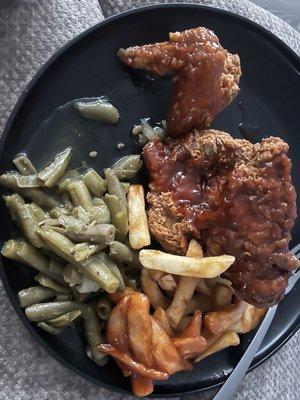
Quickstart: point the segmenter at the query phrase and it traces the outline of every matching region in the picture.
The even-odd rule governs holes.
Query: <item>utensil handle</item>
[[[240,383],[247,371],[261,344],[277,310],[277,305],[276,305],[269,309],[265,317],[258,330],[246,351],[224,384],[214,398],[214,400],[230,400],[232,396],[236,391]]]

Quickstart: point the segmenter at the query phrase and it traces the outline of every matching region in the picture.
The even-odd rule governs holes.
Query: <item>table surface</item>
[[[271,12],[285,21],[291,25],[295,29],[300,32],[300,0],[252,0],[252,2]]]

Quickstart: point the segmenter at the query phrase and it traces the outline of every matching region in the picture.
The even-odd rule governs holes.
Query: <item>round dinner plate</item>
[[[75,162],[86,160],[88,164],[99,169],[112,165],[117,158],[138,151],[129,133],[132,127],[140,118],[150,116],[154,122],[164,119],[171,92],[171,80],[158,80],[150,78],[141,73],[130,71],[119,62],[116,56],[118,48],[166,40],[170,31],[179,31],[199,26],[205,26],[215,31],[224,47],[240,56],[243,74],[240,84],[240,94],[217,118],[212,127],[228,132],[235,137],[243,136],[253,141],[268,135],[281,136],[290,146],[290,156],[293,162],[293,178],[298,194],[300,182],[295,172],[300,170],[299,143],[300,145],[299,125],[300,60],[290,49],[271,33],[247,19],[225,11],[196,5],[173,4],[142,8],[127,12],[108,19],[86,31],[61,49],[46,63],[27,87],[13,111],[1,140],[0,150],[1,172],[12,168],[11,161],[14,155],[25,150],[37,166],[47,161],[57,152],[69,145],[73,145]],[[1,263],[1,276],[7,293],[19,316],[29,331],[45,349],[63,364],[91,381],[109,389],[130,393],[130,380],[123,377],[120,370],[112,360],[105,367],[99,367],[87,358],[85,351],[86,343],[80,330],[67,328],[59,336],[52,336],[39,330],[25,318],[23,310],[19,307],[16,296],[18,291],[32,283],[32,272],[27,268],[2,258]],[[154,396],[175,396],[211,388],[223,382],[244,352],[252,335],[242,335],[240,346],[225,350],[195,365],[193,371],[179,372],[167,381],[156,383]],[[53,110],[75,98],[87,97],[107,95],[119,109],[120,120],[117,126],[97,125],[77,133],[62,107],[54,112],[67,119],[64,127],[57,130],[53,124]],[[280,304],[273,322],[251,367],[255,367],[269,357],[295,333],[300,323],[300,310],[299,306],[300,282]],[[9,221],[5,208],[2,203],[0,211],[2,228],[0,234],[2,243],[14,234],[14,229]],[[300,226],[298,221],[292,233],[292,248],[300,237]],[[88,155],[91,150],[98,151],[98,157],[90,160]],[[116,144],[122,141],[126,146],[124,150],[116,150]]]

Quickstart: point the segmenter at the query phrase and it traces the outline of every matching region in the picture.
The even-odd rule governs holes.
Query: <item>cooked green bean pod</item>
[[[120,210],[119,200],[117,196],[108,194],[105,194],[104,199],[105,202],[109,210],[110,216],[113,223],[115,218],[115,217]]]
[[[125,290],[125,286],[122,273],[121,274],[119,266],[115,263],[115,261],[114,260],[110,258],[107,254],[103,252],[100,252],[95,255],[95,257],[96,257],[108,266],[108,267],[113,274],[119,281],[119,285],[118,290],[122,292]]]
[[[114,241],[110,243],[110,251],[109,255],[117,261],[122,262],[124,262],[130,265],[133,265],[137,267],[140,267],[139,257],[138,252],[133,250],[128,246],[118,241]]]
[[[93,226],[88,226],[83,229],[80,233],[74,233],[68,230],[66,231],[65,235],[75,242],[89,242],[97,244],[102,248],[104,248],[110,243],[114,240],[116,230],[114,226],[110,224],[97,224]]]
[[[130,185],[130,183],[126,182],[121,182],[121,183],[126,195],[127,195]]]
[[[119,115],[118,110],[104,97],[89,98],[77,100],[74,102],[74,106],[77,111],[83,116],[87,118],[100,120],[106,122],[114,124],[118,123]]]
[[[53,193],[48,192],[44,189],[32,188],[33,189],[28,189],[16,190],[19,192],[27,199],[35,203],[45,210],[51,210],[61,204],[59,197]]]
[[[36,324],[38,325],[37,326],[42,329],[48,333],[55,335],[59,334],[61,331],[62,330],[53,327],[44,322],[40,322]]]
[[[96,292],[100,289],[100,285],[93,280],[91,278],[84,274],[83,276],[83,280],[81,284],[76,286],[76,290],[81,294],[87,294],[92,292]]]
[[[64,174],[69,163],[71,158],[71,149],[67,148],[62,152],[57,155],[54,160],[41,171],[37,174],[40,181],[47,187],[53,187]]]
[[[25,313],[27,317],[30,321],[41,321],[48,320],[54,318],[71,311],[76,310],[82,310],[82,306],[80,303],[72,301],[66,301],[64,302],[50,302],[35,304],[30,306],[25,309]]]
[[[70,325],[82,314],[81,310],[74,310],[67,313],[61,315],[55,318],[48,320],[47,323],[55,328],[62,328]]]
[[[40,239],[36,232],[38,225],[39,222],[31,206],[31,204],[25,204],[23,205],[18,207],[17,211],[20,224],[25,236],[31,244],[38,248],[43,247],[43,243]]]
[[[43,301],[47,300],[56,296],[56,292],[53,290],[49,288],[41,286],[33,286],[35,287],[30,287],[26,289],[24,289],[18,292],[18,298],[20,305],[20,306],[24,308]]]
[[[4,244],[2,248],[1,253],[4,257],[11,259],[18,262],[23,262],[23,259],[19,256],[18,255],[18,248],[19,250],[21,240],[15,240],[11,239],[4,243]]]
[[[107,188],[106,182],[105,181],[95,170],[91,169],[84,174],[82,178],[88,189],[93,196],[100,197],[106,192]]]
[[[112,303],[107,296],[103,295],[105,296],[101,296],[93,301],[93,306],[96,312],[100,319],[105,320],[107,320],[111,311],[113,307],[113,305]]]
[[[52,209],[49,213],[50,217],[56,219],[57,219],[62,216],[67,215],[69,215],[70,211],[69,208],[62,205],[60,205]]]
[[[70,286],[70,287],[74,287],[77,285],[81,284],[83,281],[83,274],[81,274],[75,266],[70,263],[65,266],[63,275],[64,279]]]
[[[127,214],[125,210],[122,210],[116,214],[114,219],[114,223],[116,230],[116,238],[121,241],[125,241],[127,237],[128,231],[128,219]]]
[[[142,166],[142,161],[140,155],[131,155],[121,158],[112,168],[113,172],[114,172],[118,179],[131,179],[135,176]]]
[[[81,179],[81,175],[79,171],[79,169],[74,169],[70,170],[66,170],[62,177],[60,179],[57,183],[58,185],[64,180],[68,179],[72,181],[79,180]]]
[[[85,242],[86,243],[79,243],[74,245],[71,251],[72,256],[74,257],[75,261],[79,262],[86,259],[95,253],[101,250],[102,246],[97,245],[93,245]]]
[[[12,220],[16,222],[16,223],[20,225],[20,219],[18,213],[19,207],[20,207],[25,204],[25,202],[21,196],[20,196],[16,193],[14,193],[14,194],[6,196],[3,196],[3,198],[8,209]]]
[[[59,223],[65,228],[66,228],[68,232],[72,233],[77,234],[81,233],[84,229],[86,225],[86,222],[76,218],[72,216],[67,215],[63,215],[58,218]]]
[[[22,153],[18,155],[13,159],[13,162],[18,170],[21,174],[26,176],[29,175],[33,175],[37,174],[37,173],[36,169],[26,154]]]
[[[85,334],[88,344],[92,354],[92,358],[95,362],[99,363],[104,361],[108,357],[103,353],[99,352],[97,348],[98,345],[104,342],[104,339],[101,334],[101,327],[100,320],[97,315],[92,306],[93,305],[87,305],[87,318],[83,320],[83,326]]]
[[[38,188],[42,186],[43,186],[43,184],[41,180],[36,176],[38,175],[22,175],[15,171],[11,171],[3,174],[0,177],[0,185],[4,186],[12,190],[14,190],[18,191],[19,189],[30,188]]]
[[[126,195],[121,183],[120,182],[113,170],[109,168],[105,170],[105,175],[107,183],[108,190],[108,194],[117,196],[119,203],[120,208],[119,211],[126,210],[127,213],[127,206]]]
[[[90,194],[85,184],[82,180],[78,181],[75,181],[71,183],[67,186],[67,189],[73,202],[74,206],[78,206],[80,205],[87,211],[92,207],[93,207],[92,199]]]
[[[118,289],[119,285],[119,281],[114,275],[106,264],[93,255],[87,259],[82,261],[81,264],[84,268],[83,271],[102,287],[106,291],[110,293],[114,293]]]
[[[48,219],[49,219],[49,214],[45,212],[42,208],[33,202],[30,204],[33,212],[35,216],[39,223]]]
[[[92,211],[94,207],[93,207],[87,211],[81,206],[76,206],[78,207],[74,207],[71,213],[72,216],[82,221],[86,224],[89,224],[90,220],[90,215],[91,209]]]
[[[143,133],[149,141],[155,139],[160,139],[160,140],[164,139],[164,138],[166,134],[165,130],[162,128],[157,126],[153,128],[151,126],[148,121],[149,121],[149,118],[148,118],[141,119],[142,134]]]
[[[63,276],[63,272],[64,272],[65,265],[59,261],[52,259],[50,259],[49,264],[49,271],[56,274],[60,276]]]
[[[57,294],[55,300],[58,301],[68,301],[72,300],[74,296],[72,292],[69,294]]]
[[[93,206],[89,211],[89,222],[95,222],[99,224],[108,224],[111,222],[110,213],[108,208],[105,203],[103,205]]]
[[[52,279],[41,273],[40,273],[35,276],[34,275],[34,280],[38,282],[41,285],[45,287],[47,287],[53,290],[57,293],[60,294],[64,294],[68,295],[72,293],[71,292],[69,288],[60,284],[56,282]]]

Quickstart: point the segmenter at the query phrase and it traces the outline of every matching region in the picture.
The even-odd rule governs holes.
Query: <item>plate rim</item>
[[[154,9],[158,10],[168,8],[186,8],[203,10],[235,19],[240,20],[241,24],[253,29],[273,43],[295,69],[300,71],[300,58],[295,51],[272,32],[255,22],[239,14],[219,8],[198,4],[175,2],[137,7],[111,16],[85,30],[77,35],[55,51],[50,57],[37,71],[26,85],[14,106],[5,125],[3,132],[0,139],[0,157],[2,156],[7,137],[22,105],[26,100],[31,91],[50,66],[56,62],[68,49],[93,32],[98,30],[110,23],[134,14]],[[9,300],[13,306],[18,316],[33,338],[56,360],[65,367],[90,382],[111,391],[126,394],[131,394],[133,393],[96,379],[78,369],[54,351],[42,337],[33,327],[27,319],[16,298],[8,282],[4,269],[2,258],[0,256],[0,276]],[[248,370],[247,373],[252,371],[274,355],[300,328],[300,313],[295,321],[280,339],[274,342],[269,352],[258,357]],[[147,397],[161,398],[166,398],[192,394],[209,391],[222,385],[226,378],[225,376],[218,379],[215,383],[203,388],[193,389],[170,393],[154,393]]]

